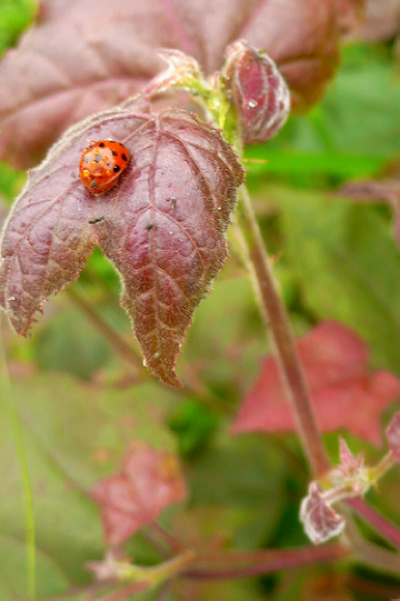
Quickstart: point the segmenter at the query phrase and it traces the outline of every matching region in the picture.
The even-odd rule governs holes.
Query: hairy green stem
[[[281,375],[296,418],[300,437],[315,477],[320,477],[329,470],[330,466],[313,410],[306,380],[299,358],[285,308],[278,291],[278,285],[273,274],[272,268],[253,210],[246,188],[242,186],[239,192],[239,201],[234,224],[236,231],[237,238],[241,243],[256,292],[262,311],[271,331]]]
[[[369,468],[369,476],[372,482],[376,482],[390,469],[396,464],[395,454],[390,450],[379,462],[376,466]]]

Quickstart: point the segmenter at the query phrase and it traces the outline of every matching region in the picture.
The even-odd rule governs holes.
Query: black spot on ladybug
[[[116,174],[117,173],[120,171],[120,167],[117,165],[116,164],[113,168],[113,170]]]
[[[118,156],[118,153],[116,151],[112,150],[112,155],[114,156]]]
[[[122,154],[122,157],[123,161],[127,162],[128,160],[127,156],[124,154]]]
[[[105,144],[102,142],[100,142],[99,145],[99,147],[103,148],[104,146],[105,148]]]

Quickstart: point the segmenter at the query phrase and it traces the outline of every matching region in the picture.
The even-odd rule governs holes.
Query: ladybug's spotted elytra
[[[111,188],[116,182],[118,178],[129,162],[130,156],[128,150],[122,143],[109,139],[98,141],[94,141],[90,142],[88,147],[83,150],[79,168],[79,174],[83,185],[93,194],[98,195],[103,193]]]

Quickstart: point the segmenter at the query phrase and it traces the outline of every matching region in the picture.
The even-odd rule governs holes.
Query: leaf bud
[[[267,141],[279,131],[287,119],[290,108],[290,93],[287,85],[274,62],[264,51],[258,50],[251,46],[244,40],[239,40],[228,47],[226,54],[226,60],[220,75],[220,80],[228,100],[234,105],[237,112],[242,140],[244,144],[258,143]]]

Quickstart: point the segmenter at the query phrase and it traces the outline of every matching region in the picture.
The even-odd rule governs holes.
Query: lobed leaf
[[[356,333],[339,322],[325,321],[297,342],[297,347],[308,381],[316,415],[321,429],[325,432],[345,428],[359,436],[376,444],[380,444],[381,436],[379,416],[386,406],[400,394],[400,381],[392,373],[382,370],[371,373],[368,366],[369,360],[368,347]],[[295,420],[289,409],[289,405],[274,356],[269,356],[264,361],[258,378],[244,400],[233,427],[235,433],[250,431],[291,431],[296,429]]]
[[[180,386],[174,372],[175,360],[193,312],[226,258],[225,232],[243,174],[233,152],[217,131],[181,110],[167,111],[155,116],[140,111],[141,107],[139,99],[133,106],[115,109],[94,116],[70,129],[51,150],[47,159],[31,173],[27,184],[11,211],[1,239],[0,300],[17,332],[26,336],[35,314],[49,297],[77,278],[96,243],[121,273],[124,288],[122,303],[131,317],[148,366],[167,384]],[[132,158],[115,186],[105,193],[96,197],[83,187],[78,176],[80,154],[89,141],[110,137],[123,142]]]
[[[111,545],[118,544],[125,541],[137,531],[142,525],[156,520],[161,511],[170,504],[183,500],[186,495],[186,488],[180,472],[178,462],[175,456],[167,452],[157,451],[144,444],[137,443],[130,448],[125,458],[120,472],[98,482],[92,489],[92,497],[98,502],[102,509],[102,520],[107,542]]]
[[[320,97],[338,62],[338,33],[336,3],[331,0],[287,0],[283,2],[251,0],[174,0],[167,2],[156,0],[144,3],[139,0],[97,0],[94,7],[92,0],[42,0],[36,24],[22,37],[17,48],[8,51],[0,65],[0,156],[23,168],[36,164],[44,155],[50,144],[56,140],[69,125],[93,112],[108,108],[142,89],[163,67],[156,51],[161,47],[181,50],[197,59],[207,75],[220,68],[226,47],[239,38],[246,38],[253,46],[265,49],[278,64],[291,89],[295,104],[308,106]]]

